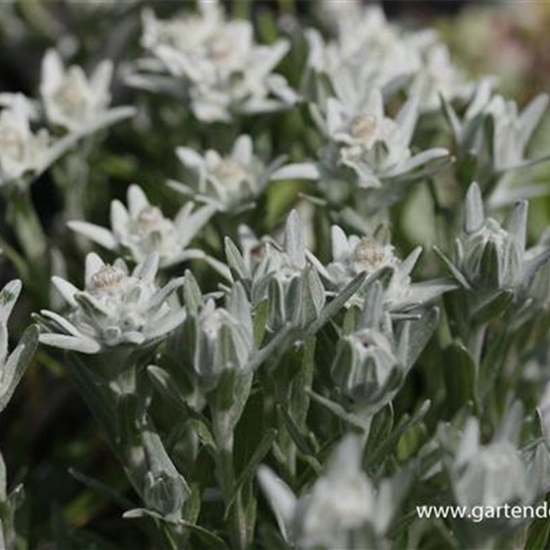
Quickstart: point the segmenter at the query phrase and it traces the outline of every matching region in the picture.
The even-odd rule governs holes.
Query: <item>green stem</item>
[[[213,430],[217,448],[216,465],[220,484],[225,502],[229,502],[236,480],[233,457],[234,445],[233,428],[228,421],[228,416],[225,412],[213,411]],[[243,508],[241,491],[239,490],[229,512],[232,546],[237,550],[246,550],[248,545],[247,538],[247,527],[246,516]]]

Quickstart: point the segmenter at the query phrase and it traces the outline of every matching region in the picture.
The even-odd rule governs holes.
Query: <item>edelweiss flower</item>
[[[186,171],[188,184],[171,181],[169,183],[171,187],[195,199],[213,206],[220,211],[230,211],[234,212],[252,206],[256,198],[265,190],[271,179],[278,179],[277,170],[281,161],[276,161],[269,166],[265,166],[259,158],[254,155],[252,139],[246,135],[238,137],[229,155],[223,156],[215,150],[209,150],[203,155],[188,147],[179,147],[176,152],[178,157]],[[289,177],[285,171],[284,176]]]
[[[538,249],[536,254],[525,254],[528,205],[527,201],[519,201],[503,226],[494,219],[485,217],[482,196],[478,185],[474,183],[470,186],[465,203],[465,212],[464,235],[457,242],[457,269],[440,253],[458,281],[467,288],[502,289],[512,289],[529,288],[535,277],[550,258],[550,248]]]
[[[441,106],[440,94],[449,101],[468,98],[472,90],[472,85],[458,67],[452,61],[448,47],[434,37],[419,48],[421,58],[421,62],[410,86],[410,95],[419,97],[420,107],[422,111],[438,111]]]
[[[485,114],[491,116],[494,124],[493,139],[493,161],[496,171],[504,171],[523,164],[527,147],[548,105],[548,96],[544,94],[534,99],[532,103],[526,107],[524,111],[519,113],[517,104],[513,101],[506,100],[501,96],[494,96],[484,110]]]
[[[53,277],[52,282],[71,308],[66,318],[50,311],[41,311],[38,319],[45,330],[39,340],[47,345],[88,354],[98,353],[122,345],[145,346],[155,344],[184,321],[186,311],[180,307],[173,308],[168,303],[169,296],[183,284],[183,278],[173,279],[161,289],[154,283],[159,261],[157,254],[152,254],[130,273],[123,260],[118,260],[112,265],[105,264],[97,254],[91,253],[86,257],[85,288],[82,292],[68,282],[58,277]]]
[[[389,310],[394,312],[405,311],[432,301],[443,293],[456,287],[448,282],[437,280],[412,284],[410,275],[422,251],[422,247],[418,247],[404,260],[400,260],[394,253],[394,248],[390,243],[371,237],[360,237],[353,235],[348,237],[340,227],[334,225],[331,232],[333,261],[325,268],[317,266],[323,276],[334,285],[335,289],[341,289],[360,273],[366,272],[368,277],[375,276],[385,268],[391,270],[391,275],[384,292],[384,303]],[[350,304],[361,305],[364,298],[364,292],[359,292],[350,300]]]
[[[353,436],[347,436],[338,446],[331,458],[326,472],[318,478],[308,490],[298,498],[293,493],[291,489],[266,466],[261,466],[258,470],[258,481],[276,517],[283,537],[295,547],[307,549],[326,548],[345,548],[351,550],[382,547],[385,532],[388,527],[392,516],[400,500],[395,492],[390,499],[392,482],[384,479],[377,492],[361,468],[362,449],[359,440]],[[381,503],[390,503],[389,507]]]
[[[521,458],[520,454],[513,443],[503,438],[497,439],[486,445],[480,445],[480,429],[478,420],[473,418],[468,421],[458,445],[455,458],[450,468],[453,488],[458,505],[470,507],[479,506],[496,508],[507,503],[518,503],[529,499],[529,487],[528,477],[529,473]]]
[[[327,103],[327,112],[324,127],[326,134],[337,153],[335,157],[337,164],[351,168],[356,175],[359,187],[382,187],[382,181],[401,177],[405,178],[412,172],[426,167],[431,163],[448,158],[448,151],[440,148],[431,149],[416,155],[411,154],[410,143],[415,129],[418,113],[418,101],[413,98],[405,104],[394,120],[385,116],[382,94],[379,90],[372,90],[359,113],[350,111],[336,99],[329,99]],[[321,162],[332,163],[331,154],[326,154]]]
[[[35,133],[31,129],[29,118],[30,114],[27,100],[22,96],[14,96],[10,107],[2,109],[0,113],[0,185],[16,181],[23,182],[25,176],[35,174],[43,170],[48,163],[50,155],[50,137],[46,130],[42,129]]]
[[[186,260],[206,257],[202,251],[186,248],[210,219],[214,211],[213,207],[205,206],[194,211],[194,203],[187,203],[179,212],[174,220],[166,219],[159,208],[150,204],[143,190],[137,184],[129,187],[127,196],[128,208],[116,199],[111,204],[111,230],[84,221],[71,221],[67,225],[75,231],[89,238],[109,250],[115,251],[120,254],[129,254],[135,262],[142,262],[152,253],[158,253],[161,267],[168,267]]]
[[[111,99],[109,91],[113,69],[112,61],[107,60],[101,61],[89,79],[80,66],[71,66],[66,70],[58,53],[54,50],[49,50],[44,57],[42,65],[42,79],[40,89],[46,115],[51,124],[60,126],[71,132],[82,133],[91,133],[133,114],[134,108],[126,108],[108,109]]]
[[[323,74],[327,77],[338,98],[347,108],[356,109],[364,100],[368,92],[374,88],[392,88],[419,69],[421,63],[417,48],[411,48],[398,28],[388,23],[383,11],[379,6],[366,6],[354,1],[325,2],[328,23],[336,22],[337,40],[326,42],[318,31],[309,29],[307,35],[309,46],[308,69],[312,71],[314,80],[318,74]]]
[[[194,114],[201,120],[208,122],[221,121],[230,121],[234,113],[252,113],[269,111],[290,106],[296,102],[297,97],[281,75],[274,74],[273,70],[288,50],[288,44],[281,40],[269,46],[259,45],[254,42],[252,24],[247,21],[226,21],[223,11],[216,1],[199,1],[199,14],[183,16],[166,21],[157,20],[152,12],[145,12],[142,44],[155,58],[140,65],[153,69],[153,75],[137,74],[129,77],[130,82],[136,85],[154,89],[156,76],[164,72],[184,83],[190,96]]]
[[[467,110],[462,121],[449,103],[443,104],[462,157],[476,156],[481,170],[490,174],[500,176],[507,171],[536,164],[549,158],[547,156],[528,160],[525,155],[532,138],[542,119],[548,105],[548,95],[542,94],[533,99],[521,112],[514,101],[508,100],[499,95],[493,95],[492,91],[494,84],[493,79],[485,78],[478,85],[473,93]],[[501,196],[499,202],[504,202]]]

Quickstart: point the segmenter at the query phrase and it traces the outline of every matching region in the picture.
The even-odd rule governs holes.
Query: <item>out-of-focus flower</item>
[[[457,99],[466,100],[472,91],[472,84],[467,80],[465,75],[452,61],[448,47],[435,38],[420,49],[421,62],[418,70],[412,80],[410,87],[410,92],[413,96],[418,95],[421,111],[438,111],[441,106],[440,95],[444,96],[449,102]]]
[[[347,436],[339,445],[331,458],[326,472],[315,481],[312,486],[297,499],[289,487],[266,466],[261,466],[257,472],[260,485],[276,517],[282,534],[285,539],[300,548],[310,549],[323,548],[337,548],[356,549],[381,547],[392,517],[400,501],[397,491],[393,491],[391,480],[384,480],[377,491],[361,468],[362,449],[358,439],[353,436]]]
[[[265,189],[271,180],[279,177],[277,172],[282,161],[276,161],[267,167],[254,153],[252,140],[249,136],[243,135],[237,138],[230,154],[223,156],[215,150],[209,150],[203,155],[188,147],[178,147],[177,155],[186,171],[186,184],[170,180],[171,187],[197,200],[213,206],[220,211],[238,212],[243,209],[253,206],[255,200]],[[281,172],[284,177],[292,177],[287,170],[283,173],[281,168]]]
[[[462,72],[452,62],[447,47],[440,41],[435,33],[428,31],[405,32],[388,22],[380,6],[367,6],[355,0],[345,0],[340,2],[324,2],[328,23],[335,23],[336,40],[326,42],[316,30],[308,30],[309,55],[308,68],[311,74],[306,76],[306,95],[323,103],[323,96],[317,94],[323,89],[323,82],[317,78],[321,74],[328,78],[330,86],[338,99],[349,109],[356,109],[364,100],[370,90],[379,88],[390,94],[399,88],[407,87],[411,95],[418,95],[420,111],[439,109],[439,93],[443,94],[450,100],[461,98],[468,94],[470,86]]]
[[[38,107],[37,102],[20,93],[1,92],[0,95],[0,108],[16,108],[24,114],[26,119],[31,120],[38,118]]]
[[[144,261],[151,253],[158,253],[161,267],[168,267],[186,260],[205,257],[204,252],[188,248],[189,244],[209,221],[215,210],[209,205],[194,210],[194,203],[188,203],[180,210],[174,220],[165,218],[160,208],[150,204],[143,190],[137,185],[133,185],[128,188],[127,207],[117,200],[111,203],[111,230],[83,221],[71,221],[67,225],[75,231],[89,238],[109,250],[114,251],[121,255],[129,254],[136,263]]]
[[[50,138],[47,130],[42,129],[35,133],[31,129],[29,117],[29,104],[24,97],[19,95],[12,98],[11,105],[0,111],[0,185],[16,181],[23,182],[24,177],[40,172],[48,162],[48,158],[50,154]]]
[[[249,21],[227,20],[220,5],[215,1],[199,1],[199,14],[186,14],[166,21],[158,20],[150,10],[144,13],[144,28],[142,44],[154,58],[137,64],[138,73],[129,76],[129,83],[155,90],[157,79],[166,73],[184,86],[191,100],[192,108],[196,117],[204,122],[230,121],[235,114],[265,112],[289,107],[296,102],[297,96],[283,77],[272,72],[288,50],[287,41],[280,40],[270,46],[255,44],[252,25]],[[148,69],[145,73],[140,73],[140,67]]]
[[[480,429],[478,420],[472,418],[467,423],[462,436],[459,442],[453,462],[450,467],[453,491],[458,505],[470,508],[474,506],[495,507],[501,506],[507,503],[515,503],[528,501],[531,496],[527,471],[520,454],[512,442],[504,438],[497,439],[486,445],[480,445]]]
[[[355,2],[325,3],[336,13],[332,14],[338,26],[337,40],[326,42],[317,30],[309,29],[307,33],[309,51],[304,93],[309,98],[324,104],[323,91],[324,87],[320,76],[324,75],[337,98],[349,109],[357,109],[371,89],[397,86],[409,75],[413,74],[420,64],[420,60],[414,49],[408,47],[396,28],[388,23],[380,7],[370,6],[365,9]]]
[[[51,278],[53,283],[70,307],[69,313],[64,317],[53,312],[44,310],[37,317],[44,330],[40,337],[42,343],[55,347],[88,354],[95,354],[121,345],[136,346],[147,346],[156,343],[184,321],[185,308],[170,306],[168,300],[171,294],[183,284],[183,278],[172,279],[166,286],[160,288],[154,283],[159,261],[157,254],[152,254],[130,273],[123,260],[118,260],[112,265],[105,264],[98,255],[91,253],[86,257],[85,288],[82,292],[68,282],[58,277]]]
[[[473,93],[467,110],[462,120],[446,101],[444,107],[459,149],[459,155],[463,157],[472,156],[477,157],[478,169],[491,175],[499,176],[510,170],[532,165],[547,159],[547,156],[535,159],[527,159],[525,155],[532,138],[542,119],[547,107],[549,99],[546,94],[541,94],[531,101],[521,112],[515,102],[492,93],[493,79],[487,78],[481,81]]]
[[[44,57],[42,65],[42,77],[40,90],[46,116],[52,125],[61,127],[71,132],[88,134],[134,114],[134,108],[124,107],[109,109],[111,98],[109,90],[111,83],[113,68],[112,61],[105,60],[100,63],[88,79],[81,67],[73,65],[66,69],[58,53],[54,50],[49,50]]]

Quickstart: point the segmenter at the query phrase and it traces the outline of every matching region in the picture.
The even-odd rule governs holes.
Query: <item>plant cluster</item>
[[[549,159],[531,155],[530,146],[549,99],[542,94],[524,108],[498,94],[495,78],[472,79],[455,65],[445,44],[432,32],[390,24],[380,8],[353,2],[328,2],[310,19],[261,9],[245,14],[248,3],[236,3],[234,17],[214,0],[202,0],[194,7],[99,4],[83,15],[75,2],[73,17],[117,20],[126,47],[90,71],[64,62],[68,47],[46,51],[37,96],[0,93],[0,191],[5,218],[0,224],[2,256],[23,282],[34,322],[8,355],[7,321],[22,286],[18,280],[7,284],[0,294],[0,412],[5,408],[40,342],[39,361],[55,362],[67,372],[125,473],[128,486],[120,493],[82,475],[80,480],[125,504],[124,518],[142,528],[153,548],[312,549],[546,548],[549,520],[496,519],[478,523],[465,519],[421,519],[414,510],[419,505],[493,506],[541,504],[550,488],[550,392],[546,391],[550,310],[550,232],[534,240],[528,229],[528,200],[546,191],[544,186],[523,184],[533,167]],[[7,491],[5,469],[0,459],[0,548],[26,549],[17,514],[23,499],[21,485]],[[61,206],[47,227],[31,191],[48,180]],[[96,44],[93,35],[82,36],[81,55]],[[74,536],[73,547],[91,548]],[[92,547],[109,548],[99,537]]]

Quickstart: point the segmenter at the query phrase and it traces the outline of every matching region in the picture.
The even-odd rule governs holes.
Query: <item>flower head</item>
[[[222,155],[217,151],[209,150],[203,155],[188,147],[181,147],[177,148],[177,154],[186,172],[186,184],[171,181],[170,185],[181,192],[205,203],[210,204],[220,211],[238,211],[251,205],[267,186],[279,163],[275,162],[271,166],[267,166],[254,154],[252,139],[246,135],[238,137],[229,155]]]
[[[163,338],[185,320],[184,308],[169,306],[168,297],[184,283],[182,278],[172,280],[166,286],[159,288],[154,281],[158,266],[158,254],[151,255],[130,273],[123,260],[117,260],[113,265],[105,264],[98,255],[91,253],[86,257],[85,287],[82,292],[68,282],[58,277],[51,280],[71,308],[65,318],[51,311],[41,311],[38,318],[45,330],[41,337],[41,343],[78,352],[92,354],[122,345],[137,346],[152,345]]]
[[[333,260],[324,268],[320,268],[321,273],[337,289],[341,289],[360,273],[366,273],[368,277],[375,277],[381,274],[384,269],[391,273],[384,289],[384,302],[387,309],[394,312],[409,310],[432,301],[440,295],[455,287],[447,282],[439,280],[428,281],[420,283],[413,283],[410,275],[422,251],[421,247],[417,247],[404,261],[397,257],[391,244],[382,237],[348,235],[338,226],[333,226],[331,231]],[[366,284],[364,290],[357,293],[350,301],[350,305],[362,305],[368,284]]]
[[[152,12],[145,12],[142,44],[153,57],[146,65],[155,69],[152,75],[138,73],[130,77],[130,81],[153,89],[156,76],[165,73],[186,87],[195,116],[204,122],[230,121],[234,114],[264,112],[287,107],[295,103],[298,98],[281,75],[275,74],[273,70],[288,50],[288,44],[281,40],[269,46],[254,43],[252,24],[247,21],[227,21],[219,4],[214,1],[201,1],[198,14],[181,16],[166,21],[158,20]]]
[[[46,162],[49,152],[50,139],[47,131],[42,129],[35,133],[31,130],[30,115],[27,100],[22,96],[16,96],[9,107],[0,110],[0,185],[15,181],[23,181],[24,177],[37,172],[41,170]]]
[[[464,233],[457,241],[457,265],[468,283],[474,288],[497,289],[513,289],[518,290],[529,287],[541,269],[548,261],[550,254],[548,247],[537,247],[532,251],[526,252],[526,242],[528,205],[526,201],[519,201],[503,225],[491,218],[486,218],[480,188],[474,182],[466,195]]]
[[[261,466],[258,471],[259,483],[276,517],[283,537],[289,542],[299,548],[309,549],[324,548],[344,548],[352,550],[383,547],[385,535],[393,515],[405,491],[402,486],[400,491],[395,490],[395,480],[385,479],[377,489],[361,469],[362,445],[357,437],[348,435],[340,442],[330,458],[328,465],[324,473],[315,480],[313,484],[297,498],[288,486],[266,466]]]
[[[40,90],[47,118],[52,124],[60,126],[70,131],[79,131],[93,123],[107,111],[111,99],[109,91],[113,69],[112,62],[107,60],[100,63],[88,79],[81,67],[71,66],[66,70],[58,53],[54,50],[49,50],[44,57],[42,67],[42,80]]]
[[[325,114],[320,113],[318,119],[328,139],[328,146],[322,151],[320,165],[330,172],[336,172],[345,166],[355,177],[358,186],[364,188],[382,187],[385,180],[406,179],[418,179],[418,174],[449,158],[446,149],[434,148],[415,155],[411,151],[410,144],[416,125],[418,114],[418,99],[413,97],[402,108],[395,119],[386,116],[381,91],[376,89],[370,91],[360,107],[352,109],[335,98],[328,98]]]
[[[135,184],[128,188],[127,207],[117,200],[111,203],[111,230],[87,222],[73,221],[68,224],[70,228],[91,239],[106,248],[121,254],[129,254],[135,262],[143,262],[152,252],[159,255],[161,267],[167,267],[186,260],[205,256],[201,251],[189,249],[188,246],[210,219],[214,211],[213,207],[207,206],[194,210],[194,203],[188,203],[179,211],[174,220],[166,218],[160,209],[150,203],[142,189]]]

